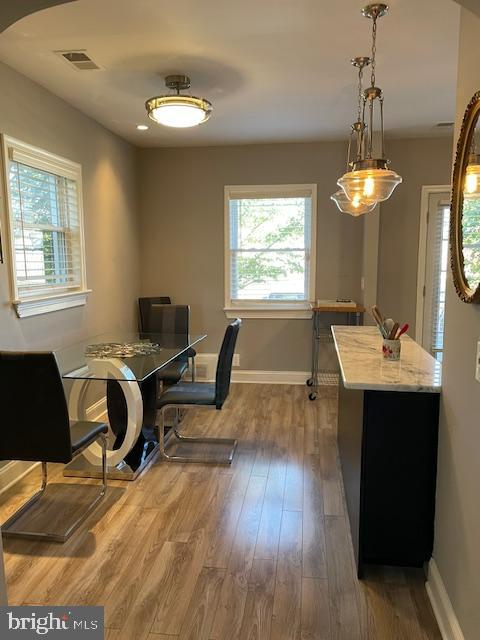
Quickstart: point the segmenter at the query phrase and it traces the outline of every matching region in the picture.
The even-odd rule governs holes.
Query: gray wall
[[[360,285],[362,273],[363,220],[341,215],[329,199],[339,175],[344,169],[346,147],[344,142],[261,145],[181,149],[142,149],[138,151],[142,250],[142,291],[143,295],[170,294],[177,303],[189,303],[192,308],[193,330],[209,332],[209,340],[201,347],[203,351],[216,352],[227,319],[223,311],[224,297],[223,235],[224,231],[223,187],[228,184],[318,183],[317,298],[349,297],[362,300]],[[398,187],[391,201],[382,205],[380,237],[381,250],[378,279],[379,301],[384,311],[414,323],[420,195],[422,184],[449,183],[451,160],[451,139],[422,139],[390,142],[388,149],[395,167],[404,176],[405,184]],[[245,320],[238,349],[241,357],[241,368],[255,370],[308,370],[310,354],[310,320]],[[324,366],[332,362],[332,352],[326,349]],[[326,322],[336,322],[333,315]]]
[[[435,546],[433,555],[466,640],[475,640],[479,637],[480,621],[480,506],[479,501],[480,477],[480,385],[474,378],[476,344],[480,336],[480,306],[462,303],[456,294],[450,277],[447,292],[443,385],[439,448]],[[456,133],[458,134],[464,110],[471,96],[480,89],[480,18],[463,8],[461,14],[459,69],[457,96]]]
[[[318,183],[318,199],[317,297],[325,298],[348,297],[360,299],[363,222],[340,214],[329,199],[339,174],[344,168],[346,144],[333,143],[261,145],[181,149],[139,149],[139,175],[142,253],[142,291],[144,295],[168,294],[178,303],[189,303],[192,308],[193,331],[207,330],[209,337],[201,350],[216,353],[227,321],[224,312],[224,185],[237,184]],[[247,319],[244,323],[238,347],[242,369],[269,370],[307,370],[309,366],[311,321],[298,319],[286,320]]]
[[[2,97],[0,101],[0,131],[82,164],[84,201],[87,278],[87,285],[92,291],[85,306],[19,320],[10,302],[10,282],[7,251],[4,264],[0,264],[0,349],[55,348],[107,330],[133,327],[136,320],[135,298],[139,290],[139,258],[135,153],[132,147],[66,103],[8,67],[0,63],[0,82]],[[0,216],[4,245],[6,249],[6,213],[2,197]]]
[[[422,185],[450,184],[451,176],[452,146],[452,138],[440,138],[438,139],[400,140],[389,141],[387,148],[388,155],[392,160],[392,166],[403,178],[403,183],[397,187],[390,199],[382,204],[381,208],[378,273],[378,303],[383,313],[388,316],[410,324],[410,335],[415,335],[416,296],[421,195]]]

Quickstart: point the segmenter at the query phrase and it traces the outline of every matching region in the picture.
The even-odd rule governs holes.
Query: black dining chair
[[[12,460],[42,462],[42,484],[40,490],[33,496],[2,525],[1,529],[4,536],[29,538],[65,542],[82,523],[104,497],[107,489],[106,442],[107,425],[99,422],[79,421],[70,421],[61,377],[54,354],[50,352],[0,352],[0,405],[2,409],[2,420],[0,430],[0,460]],[[16,523],[42,496],[47,488],[47,463],[68,463],[98,438],[102,443],[102,490],[69,528],[61,533],[22,530]]]
[[[169,303],[157,302],[167,297],[153,298],[139,298],[140,320],[140,325],[142,333],[161,334],[174,334],[189,335],[190,307],[186,305],[173,305]],[[192,382],[195,382],[195,362],[196,350],[190,347],[189,349],[159,371],[156,378],[164,385],[171,385],[179,382],[187,370],[191,358],[191,374]]]
[[[231,464],[238,441],[230,438],[188,437],[179,433],[178,413],[180,409],[190,409],[196,406],[221,409],[229,393],[233,357],[236,343],[242,320],[237,319],[227,327],[218,358],[215,383],[182,382],[168,388],[160,396],[157,402],[157,408],[160,414],[159,431],[159,444],[161,456],[168,461],[181,462],[195,462]],[[175,420],[172,432],[179,442],[194,443],[201,443],[227,445],[231,446],[229,453],[226,458],[185,456],[168,454],[166,450],[165,433],[165,415],[166,411],[173,408],[175,412]]]

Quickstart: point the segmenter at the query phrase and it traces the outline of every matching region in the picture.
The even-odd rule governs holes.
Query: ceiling
[[[0,34],[0,60],[37,82],[126,139],[140,146],[181,146],[342,139],[355,116],[356,75],[348,60],[353,56],[369,54],[371,23],[359,14],[364,2],[356,0],[244,0],[234,3],[228,0],[77,0],[26,16]],[[436,123],[454,120],[458,38],[459,6],[450,0],[390,0],[390,13],[379,21],[377,79],[385,94],[386,130],[390,137],[443,135],[446,131],[434,127]],[[183,130],[165,128],[148,121],[144,107],[145,99],[165,92],[163,77],[170,73],[186,73],[192,77],[192,94],[207,98],[215,105],[211,119],[201,126]],[[77,71],[54,51],[83,48],[102,69],[93,71]],[[146,133],[135,130],[138,123],[151,124]]]

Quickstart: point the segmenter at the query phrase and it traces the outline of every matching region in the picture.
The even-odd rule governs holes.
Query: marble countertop
[[[345,388],[353,389],[441,393],[441,365],[417,343],[405,334],[401,339],[401,357],[399,361],[389,361],[384,359],[382,353],[382,337],[376,327],[362,326],[358,327],[348,326],[331,326],[343,381]]]

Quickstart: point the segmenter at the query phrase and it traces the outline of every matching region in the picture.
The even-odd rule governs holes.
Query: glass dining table
[[[101,334],[54,352],[65,384],[71,420],[100,420],[109,422],[109,448],[107,453],[108,477],[113,479],[134,480],[155,456],[158,446],[155,423],[159,372],[177,358],[187,358],[189,349],[204,339],[207,335],[167,334],[129,333]],[[101,448],[98,443],[94,443],[65,467],[64,476],[101,477]]]

